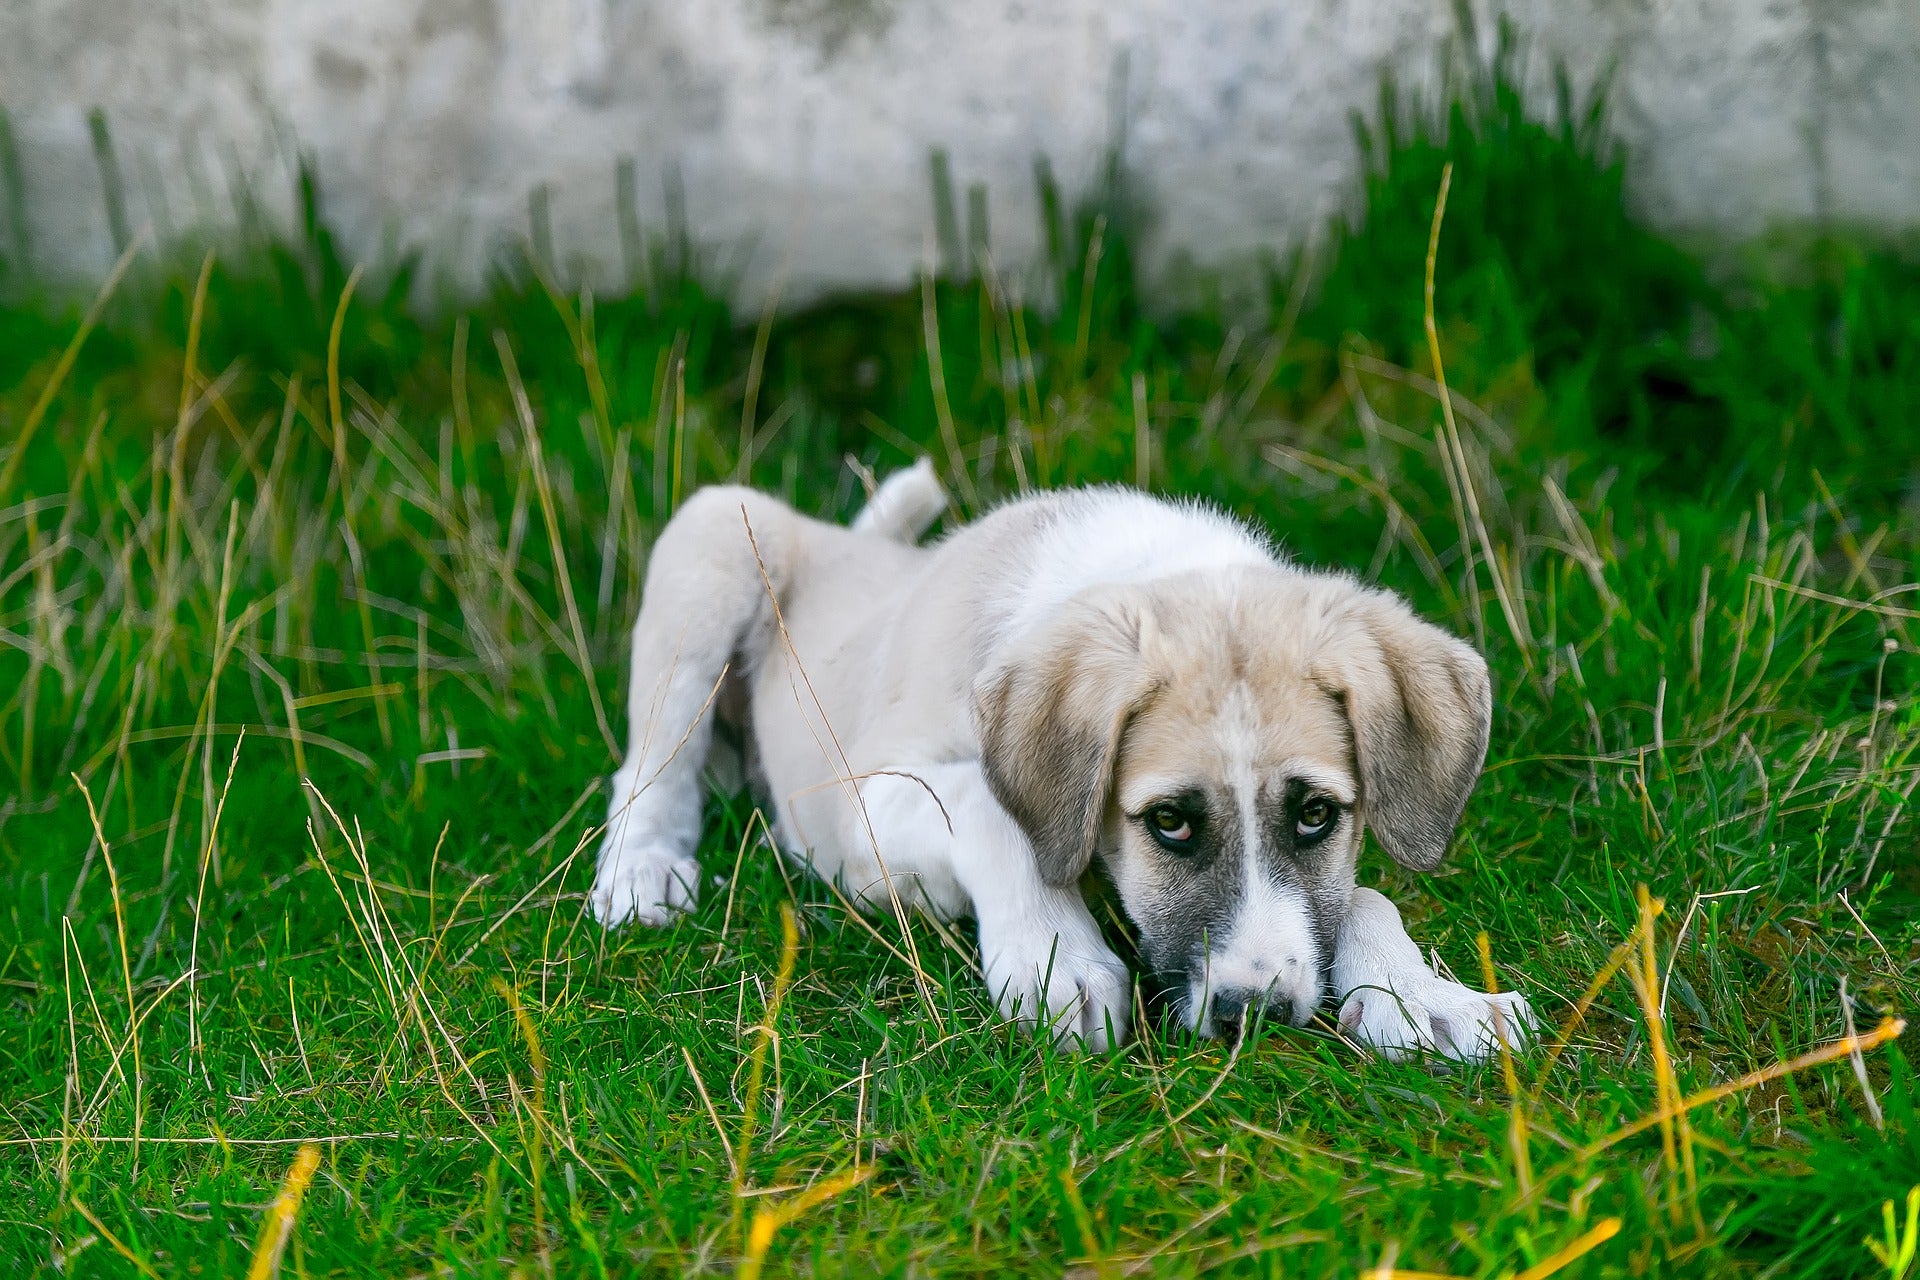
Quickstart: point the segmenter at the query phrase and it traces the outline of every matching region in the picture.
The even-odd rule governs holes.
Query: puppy
[[[653,551],[631,647],[630,747],[617,772],[590,906],[602,924],[664,924],[697,902],[704,767],[718,708],[739,708],[778,845],[867,909],[976,918],[984,980],[1004,1017],[1097,1050],[1126,1037],[1132,1004],[1129,972],[1104,941],[1078,884],[1098,858],[1137,930],[1148,979],[1200,1035],[1233,1037],[1254,1016],[1305,1024],[1331,991],[1346,1032],[1392,1057],[1422,1050],[1471,1061],[1525,1037],[1534,1017],[1520,994],[1483,995],[1431,971],[1384,896],[1354,883],[1365,828],[1401,864],[1426,871],[1439,864],[1483,763],[1491,717],[1485,661],[1384,591],[1289,564],[1248,527],[1212,509],[1117,488],[1044,493],[1009,503],[929,548],[914,545],[946,503],[926,461],[887,480],[851,529],[817,521],[749,488],[697,491],[665,528]]]

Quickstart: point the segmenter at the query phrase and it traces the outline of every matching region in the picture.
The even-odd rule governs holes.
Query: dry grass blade
[[[1093,1218],[1070,1168],[1060,1170],[1059,1178],[1062,1191],[1081,1241],[1084,1257],[1096,1275],[1105,1280],[1114,1275],[1115,1271],[1100,1242]]]
[[[726,1154],[733,1173],[733,1181],[737,1186],[741,1181],[740,1164],[732,1144],[728,1138],[706,1085],[688,1048],[683,1044],[680,1048],[684,1060],[705,1109]]]
[[[539,881],[516,901],[508,911],[498,918],[469,946],[456,963],[456,967],[465,965],[480,948],[504,925],[521,911],[548,884],[556,879],[562,880],[574,860],[585,847],[585,842],[579,844],[563,859],[545,873]],[[453,918],[450,914],[449,924]]]
[[[280,1191],[266,1212],[261,1231],[247,1274],[247,1280],[267,1280],[278,1275],[283,1254],[290,1239],[300,1206],[321,1161],[320,1145],[309,1143],[299,1149]]]
[[[1680,1088],[1666,1042],[1665,1023],[1659,1003],[1652,900],[1646,885],[1636,886],[1640,926],[1640,952],[1637,965],[1630,962],[1626,969],[1645,1018],[1659,1104],[1663,1159],[1668,1169],[1670,1184],[1684,1172],[1686,1201],[1698,1215],[1691,1128],[1680,1102]],[[1683,1207],[1677,1194],[1670,1200],[1670,1212],[1677,1223]]]
[[[141,1258],[103,1223],[86,1205],[77,1199],[72,1199],[72,1207],[84,1217],[110,1246],[138,1270],[141,1274],[154,1280],[161,1280],[161,1276],[148,1262]]]
[[[533,412],[509,342],[504,333],[496,333],[496,345],[526,446],[558,584],[574,642],[574,653],[599,729],[611,753],[618,757],[622,745],[610,727],[596,682],[592,660],[573,586],[552,492]]]
[[[313,1144],[325,1146],[353,1142],[389,1141],[435,1145],[466,1145],[483,1139],[465,1135],[439,1135],[390,1131],[324,1135],[309,1137],[246,1137],[226,1134],[170,1137],[148,1136],[141,1139],[143,1144],[153,1146],[280,1147]],[[17,1137],[0,1139],[0,1147],[32,1147],[58,1145],[68,1140],[58,1136],[43,1137]],[[131,1135],[87,1135],[83,1141],[89,1144],[110,1145],[129,1145],[135,1140]]]
[[[385,940],[381,935],[377,898],[350,898],[323,850],[317,825],[309,823],[308,833],[313,855],[332,886],[386,999],[389,1012],[397,1028],[405,1021],[400,995],[400,989]],[[351,852],[358,853],[353,837],[329,801],[310,780],[303,780],[304,788],[322,807]],[[364,857],[360,857],[366,881],[371,884],[373,877]]]
[[[1105,1163],[1136,1147],[1145,1145],[1170,1134],[1185,1147],[1179,1128],[1194,1115],[1211,1102],[1237,1065],[1248,1038],[1248,1026],[1243,1022],[1240,1033],[1235,1039],[1227,1059],[1201,1096],[1177,1115],[1173,1115],[1166,1101],[1164,1090],[1159,1091],[1160,1104],[1167,1117],[1165,1124],[1100,1153],[1097,1163]],[[1271,1135],[1235,1120],[1242,1127],[1266,1137]],[[1144,1003],[1138,1001],[1140,1014],[1146,1013]]]
[[[1622,1224],[1620,1219],[1611,1217],[1604,1220],[1543,1260],[1512,1275],[1511,1280],[1546,1280],[1618,1234]],[[1366,1280],[1467,1280],[1454,1274],[1396,1268],[1389,1264],[1366,1272]]]
[[[776,1205],[758,1210],[749,1229],[747,1247],[736,1272],[740,1280],[756,1280],[761,1274],[775,1233],[815,1207],[837,1197],[871,1179],[876,1171],[873,1165],[855,1167],[823,1180]]]
[[[782,946],[773,988],[765,1008],[759,1036],[751,1053],[740,1135],[735,1147],[734,1190],[736,1219],[740,1209],[740,1197],[744,1192],[757,1124],[759,1106],[763,1090],[766,1057],[776,1037],[779,1013],[790,985],[797,960],[799,938],[797,918],[791,903],[783,902],[781,906]]]
[[[138,1012],[131,975],[131,957],[126,934],[124,902],[120,881],[111,854],[110,846],[103,833],[93,798],[84,781],[77,775],[72,775],[85,800],[91,822],[109,875],[127,1010],[127,1040],[131,1045],[134,1100],[132,1164],[137,1175],[144,1111],[144,1075],[142,1067]]]
[[[1860,1037],[1845,1037],[1784,1062],[1774,1064],[1688,1096],[1670,1107],[1664,1107],[1609,1134],[1604,1138],[1583,1148],[1579,1154],[1588,1158],[1658,1125],[1670,1123],[1675,1117],[1722,1098],[1751,1089],[1775,1079],[1872,1049],[1896,1039],[1906,1030],[1907,1021],[1889,1017],[1872,1032]]]
[[[969,508],[979,509],[980,496],[961,451],[946,384],[942,346],[940,337],[933,279],[929,274],[922,281],[922,304],[923,334],[929,365],[929,376],[941,437],[948,454],[948,471],[958,486]]]
[[[1887,1270],[1891,1280],[1906,1280],[1920,1254],[1920,1185],[1916,1185],[1907,1193],[1904,1231],[1896,1221],[1894,1201],[1882,1201],[1882,1219],[1883,1237],[1879,1240],[1869,1238],[1865,1242],[1873,1255]]]
[[[87,338],[98,324],[105,309],[126,272],[147,241],[148,231],[143,229],[121,254],[101,286],[75,334],[61,355],[40,394],[21,423],[5,466],[0,468],[0,503],[4,503],[16,480],[28,448],[70,373]]]
[[[1754,887],[1708,893],[1696,893],[1676,933],[1669,955],[1665,977],[1661,981],[1658,1006],[1661,1016],[1665,1015],[1669,991],[1675,969],[1690,926],[1702,902],[1715,901],[1729,897],[1739,897],[1754,892]],[[1655,899],[1655,915],[1659,914],[1659,902]]]
[[[1606,962],[1596,974],[1563,1023],[1559,1033],[1543,1055],[1532,1092],[1532,1100],[1536,1105],[1542,1095],[1546,1079],[1558,1057],[1564,1050],[1583,1021],[1594,1000],[1639,948],[1644,921],[1637,920],[1627,937],[1616,946]],[[1662,899],[1652,899],[1649,904],[1651,918],[1657,918],[1665,908]]]
[[[750,484],[754,447],[754,436],[758,421],[758,405],[771,333],[799,239],[797,234],[790,238],[767,294],[756,329],[745,381],[739,425],[739,434],[734,477],[736,483]]]
[[[1543,1261],[1517,1274],[1513,1280],[1545,1280],[1618,1234],[1622,1221],[1617,1218],[1607,1218]]]
[[[890,904],[901,933],[922,1005],[942,1036],[947,1027],[932,993],[933,983],[922,963],[905,904],[881,850],[858,785],[851,780],[855,772],[790,636],[780,602],[746,510],[741,507],[743,525],[791,668],[798,672],[808,697],[826,729],[832,746],[833,757],[838,763],[838,778],[858,811],[887,890]],[[869,925],[869,931],[879,936]]]
[[[353,479],[347,452],[347,435],[342,403],[340,355],[344,329],[352,298],[363,273],[363,266],[356,264],[342,287],[330,325],[327,356],[327,380],[330,435],[336,484],[341,504],[341,526],[354,579],[354,594],[364,639],[363,659],[373,686],[382,685],[381,660],[374,630],[356,524]],[[387,698],[375,695],[374,706],[383,746],[393,745]]]
[[[1866,1068],[1863,1054],[1856,1049],[1850,1056],[1850,1064],[1862,1094],[1869,1118],[1876,1129],[1885,1131],[1885,1117],[1874,1091]],[[1853,1001],[1848,989],[1847,981],[1843,975],[1840,983],[1839,998],[1846,1038],[1857,1041],[1858,1037],[1853,1012]]]
[[[1145,375],[1136,371],[1131,384],[1135,429],[1134,443],[1135,487],[1144,490],[1149,488],[1151,478],[1152,436]]]
[[[547,1247],[543,1177],[545,1138],[549,1124],[546,1111],[545,1087],[547,1063],[536,1028],[515,987],[496,976],[493,980],[494,988],[508,1004],[517,1027],[528,1050],[533,1074],[533,1089],[531,1097],[531,1136],[528,1142],[529,1164],[529,1182],[533,1201],[534,1237],[543,1256]]]
[[[1897,594],[1905,594],[1920,589],[1920,585],[1908,584],[1883,590],[1873,600],[1861,601],[1821,591],[1756,572],[1749,577],[1755,584],[1803,598],[1840,607],[1852,611],[1867,612],[1884,619],[1898,621],[1920,619],[1920,610],[1902,608],[1881,603],[1883,599]]]
[[[1423,574],[1444,599],[1447,609],[1458,611],[1462,604],[1452,582],[1445,573],[1428,539],[1389,486],[1362,470],[1333,459],[1288,446],[1272,445],[1262,451],[1269,462],[1285,470],[1291,463],[1336,476],[1369,494],[1387,514],[1390,528],[1416,558]]]
[[[1440,235],[1453,169],[1451,160],[1443,169],[1432,221],[1426,261],[1423,320],[1442,410],[1441,455],[1455,503],[1463,553],[1471,556],[1471,544],[1476,539],[1510,631],[1528,671],[1532,672],[1532,639],[1514,590],[1509,586],[1502,563],[1496,555],[1475,490],[1454,413],[1451,393],[1446,381],[1435,315],[1435,273]],[[1466,566],[1470,591],[1477,592],[1471,558]],[[1469,517],[1473,534],[1469,537]]]
[[[1509,1101],[1509,1144],[1522,1199],[1529,1197],[1534,1187],[1527,1113],[1527,1099],[1520,1088],[1509,1041],[1509,1032],[1500,1008],[1493,1008],[1494,1029],[1503,1078]],[[1485,991],[1494,992],[1500,990],[1492,960],[1489,934],[1484,929],[1476,935]]]
[[[199,1053],[202,1076],[211,1089],[211,1079],[205,1065],[203,1040],[199,1022],[198,987],[198,957],[206,882],[221,818],[224,812],[245,735],[244,730],[236,740],[218,803],[213,815],[203,847],[194,902],[194,916],[189,952],[189,1055]]]

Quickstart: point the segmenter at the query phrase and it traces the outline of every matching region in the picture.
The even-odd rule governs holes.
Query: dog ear
[[[1417,618],[1402,601],[1384,592],[1366,591],[1355,597],[1350,630],[1341,628],[1332,647],[1338,651],[1323,679],[1344,701],[1352,727],[1361,782],[1363,815],[1390,856],[1408,868],[1430,871],[1440,864],[1484,763],[1491,726],[1491,688],[1488,667],[1481,656],[1461,640]]]
[[[1031,840],[1042,877],[1055,886],[1074,884],[1090,865],[1110,791],[1117,752],[1126,723],[1150,695],[1153,687],[1141,650],[1142,628],[1151,625],[1143,614],[1098,595],[1073,601],[1018,645],[1011,658],[984,673],[973,686],[973,713],[985,775],[992,792]]]

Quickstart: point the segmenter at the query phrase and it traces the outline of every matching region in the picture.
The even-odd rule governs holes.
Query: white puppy
[[[1126,1036],[1132,997],[1127,969],[1105,943],[1078,884],[1097,856],[1137,930],[1150,984],[1201,1035],[1231,1035],[1258,1013],[1304,1024],[1332,990],[1348,1033],[1392,1056],[1420,1049],[1472,1060],[1525,1036],[1533,1017],[1523,996],[1483,994],[1439,977],[1423,962],[1390,901],[1354,883],[1364,827],[1402,864],[1427,870],[1439,863],[1485,758],[1491,692],[1484,660],[1385,592],[1288,564],[1247,527],[1211,509],[1115,488],[1042,494],[1010,503],[927,549],[913,544],[946,503],[926,462],[887,481],[851,529],[817,521],[749,488],[711,487],[687,500],[654,547],[632,648],[629,749],[617,772],[591,905],[601,922],[663,924],[697,901],[704,765],[721,708],[739,709],[779,845],[867,908],[976,917],[984,977],[1004,1016],[1100,1048]]]

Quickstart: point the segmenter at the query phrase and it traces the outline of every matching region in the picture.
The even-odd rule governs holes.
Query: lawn
[[[592,295],[531,253],[482,300],[424,309],[407,263],[350,270],[322,229],[141,252],[90,314],[0,277],[0,1143],[0,1254],[15,1275],[240,1275],[279,1256],[282,1275],[979,1274],[1900,1277],[1920,1159],[1911,1035],[1889,1038],[1920,999],[1920,873],[1910,801],[1920,778],[1920,266],[1894,249],[1828,236],[1682,247],[1635,223],[1598,107],[1528,108],[1502,66],[1434,105],[1391,96],[1363,138],[1368,176],[1315,250],[1174,308],[1149,294],[1132,261],[1149,198],[1126,181],[1068,200],[1046,181],[1046,261],[1005,276],[950,242],[942,274],[916,288],[767,315],[734,312],[694,229],[669,229],[619,294]],[[625,728],[623,650],[652,536],[695,487],[742,476],[819,515],[850,516],[867,479],[931,454],[965,519],[1020,489],[1114,480],[1204,497],[1266,524],[1295,556],[1388,584],[1486,651],[1496,679],[1494,746],[1450,860],[1430,877],[1364,861],[1444,967],[1526,991],[1556,1042],[1477,1069],[1379,1061],[1320,1027],[1261,1030],[1237,1048],[1158,1030],[1110,1056],[1062,1054],[995,1024],[966,929],[860,917],[774,859],[749,800],[715,797],[703,859],[714,881],[696,914],[666,930],[604,933],[583,912],[606,777]]]

